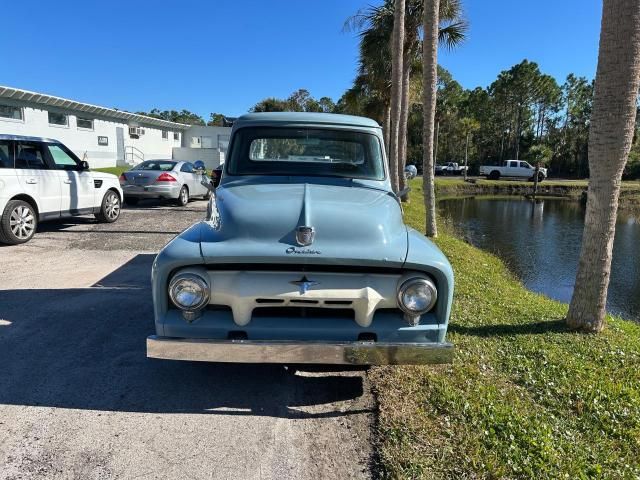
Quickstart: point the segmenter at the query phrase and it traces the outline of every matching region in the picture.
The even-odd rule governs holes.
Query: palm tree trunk
[[[399,189],[398,164],[399,136],[399,130],[401,111],[402,83],[403,61],[404,33],[405,9],[405,0],[395,0],[394,5],[394,22],[392,38],[392,74],[391,97],[391,129],[389,153],[389,165],[390,177],[393,190],[397,193]]]
[[[430,237],[437,237],[435,200],[434,169],[434,133],[436,106],[437,80],[437,56],[439,25],[439,0],[424,0],[424,9],[423,74],[423,115],[424,119],[423,136],[423,185],[426,216],[426,235]]]
[[[402,191],[406,186],[406,181],[404,173],[404,169],[406,164],[407,146],[408,120],[410,104],[410,79],[411,69],[410,54],[409,50],[405,47],[403,62],[402,90],[401,101],[401,108],[399,128],[398,139],[398,169],[399,191]],[[402,201],[408,201],[408,194],[401,197]]]
[[[385,152],[388,159],[389,157],[390,133],[391,125],[391,109],[390,104],[386,103],[384,107],[383,122],[383,136],[385,144]]]
[[[569,326],[586,331],[600,332],[604,326],[606,299],[609,280],[621,177],[633,141],[637,96],[640,85],[640,6],[637,0],[604,0],[597,71],[589,137],[588,155],[590,171],[587,206],[580,258],[574,291],[566,320]]]

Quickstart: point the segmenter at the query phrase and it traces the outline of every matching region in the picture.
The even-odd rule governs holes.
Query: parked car
[[[535,168],[525,161],[513,160],[506,160],[502,166],[480,166],[480,176],[486,176],[488,179],[497,180],[503,177],[510,178],[520,178],[532,181],[534,180],[535,172]],[[539,168],[538,173],[538,181],[541,181],[547,178],[547,168]]]
[[[136,205],[140,199],[157,198],[174,200],[179,206],[185,206],[192,197],[210,198],[210,190],[202,184],[203,180],[209,181],[203,169],[198,169],[190,162],[172,160],[156,159],[142,162],[120,176],[120,182],[124,194],[125,204]]]
[[[39,222],[76,215],[93,214],[101,222],[111,223],[118,219],[121,211],[122,191],[115,175],[90,171],[88,163],[79,159],[74,153],[59,141],[51,139],[0,134],[0,242],[12,245],[28,242],[34,235]]]
[[[400,200],[392,191],[384,152],[382,130],[375,121],[359,117],[332,114],[279,112],[246,114],[234,122],[222,181],[210,199],[207,219],[190,227],[163,248],[154,261],[152,279],[156,333],[147,338],[147,357],[192,361],[343,364],[414,364],[451,362],[454,347],[445,340],[453,293],[453,273],[447,258],[430,240],[403,223]]]
[[[418,175],[418,171],[415,165],[411,164],[410,165],[406,165],[404,169],[405,179],[410,180],[414,178]]]
[[[435,170],[435,174],[448,175],[463,175],[466,169],[467,171],[469,166],[462,166],[455,162],[448,162],[443,165],[436,165]]]

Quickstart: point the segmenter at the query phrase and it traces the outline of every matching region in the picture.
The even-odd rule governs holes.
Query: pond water
[[[440,213],[451,222],[467,241],[478,247],[492,252],[500,256],[529,289],[568,303],[572,294],[579,256],[585,210],[581,203],[562,199],[549,199],[534,201],[521,198],[470,197],[439,201]],[[640,320],[640,218],[636,215],[620,212],[617,221],[612,268],[607,307],[609,312],[627,319]]]

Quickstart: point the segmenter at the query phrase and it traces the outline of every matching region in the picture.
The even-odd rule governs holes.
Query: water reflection
[[[578,202],[559,199],[550,199],[533,201],[519,198],[475,198],[444,200],[438,203],[441,213],[448,218],[470,243],[499,255],[528,288],[564,302],[570,301],[577,268],[584,219],[584,207]],[[640,320],[640,221],[633,215],[622,212],[618,215],[608,302],[608,310],[612,313],[631,319]]]

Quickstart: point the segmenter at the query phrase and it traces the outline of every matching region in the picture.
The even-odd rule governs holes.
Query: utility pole
[[[434,166],[434,173],[437,163],[438,152],[439,134],[439,121],[437,121],[436,124],[435,139],[434,160],[433,164]]]
[[[470,132],[467,132],[466,139],[465,151],[464,176],[464,180],[466,183],[467,179],[468,161],[468,148],[469,144]]]

